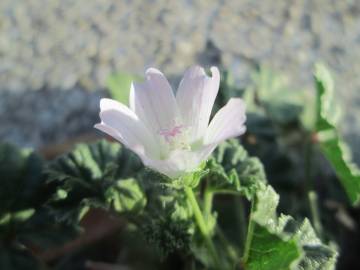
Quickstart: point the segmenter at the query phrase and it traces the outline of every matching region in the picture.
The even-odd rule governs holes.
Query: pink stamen
[[[164,136],[165,140],[168,141],[169,141],[170,137],[174,137],[179,134],[181,133],[181,129],[184,127],[181,125],[177,126],[173,127],[175,128],[169,129],[164,129],[160,130],[159,134],[163,136]]]

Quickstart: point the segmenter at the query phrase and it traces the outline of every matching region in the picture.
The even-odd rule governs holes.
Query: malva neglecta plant
[[[114,100],[104,99],[100,101],[100,113],[101,123],[94,126],[115,138],[135,152],[141,159],[146,166],[160,172],[182,184],[190,209],[193,213],[200,231],[210,252],[213,259],[213,265],[219,269],[223,267],[211,238],[211,226],[206,220],[193,191],[200,179],[206,172],[199,168],[200,164],[207,159],[219,143],[227,139],[243,134],[245,130],[245,103],[239,98],[233,98],[217,113],[209,125],[210,115],[220,86],[220,73],[216,67],[211,67],[212,77],[208,77],[203,69],[199,67],[193,67],[186,72],[175,97],[168,81],[161,72],[153,68],[148,69],[146,73],[146,81],[142,83],[132,83],[130,95],[130,108]]]
[[[226,72],[220,73],[216,67],[211,67],[209,75],[202,67],[193,67],[187,70],[175,94],[164,74],[153,68],[147,69],[144,80],[127,74],[115,75],[109,78],[110,98],[100,100],[100,122],[94,127],[110,136],[107,140],[76,145],[73,150],[52,160],[45,160],[33,151],[2,143],[0,149],[0,269],[16,270],[26,269],[37,270],[94,269],[100,265],[89,260],[111,262],[110,269],[125,267],[137,270],[181,269],[186,270],[326,270],[335,269],[339,252],[344,257],[343,245],[344,240],[338,229],[358,225],[344,209],[355,209],[359,202],[360,188],[360,171],[350,160],[347,149],[337,128],[338,118],[334,95],[334,83],[325,66],[316,65],[315,74],[316,99],[301,96],[301,91],[290,91],[281,77],[262,67],[254,73],[253,84],[245,89],[238,89]],[[97,225],[95,235],[110,229],[110,249],[105,248],[102,241],[89,241],[86,237],[92,238],[88,223]],[[318,159],[329,161],[337,177],[325,175]],[[329,208],[339,205],[341,215]],[[85,238],[85,244],[76,247]]]
[[[271,187],[258,183],[258,190],[253,194],[248,196],[252,205],[247,234],[243,254],[227,254],[230,259],[220,254],[221,247],[216,246],[212,239],[215,233],[217,224],[211,208],[213,197],[218,191],[211,188],[212,183],[208,183],[203,192],[199,192],[198,188],[202,179],[210,173],[203,164],[221,141],[241,135],[245,132],[245,103],[239,98],[231,98],[225,106],[218,111],[210,122],[210,116],[220,85],[220,73],[216,67],[211,68],[212,77],[208,77],[202,67],[193,67],[187,70],[180,84],[175,96],[168,81],[161,72],[153,68],[147,69],[145,83],[132,83],[129,98],[130,108],[114,100],[108,99],[102,99],[100,103],[100,113],[101,123],[94,126],[122,143],[133,151],[140,157],[144,165],[169,177],[169,186],[176,186],[177,190],[186,194],[185,199],[185,211],[191,214],[196,222],[196,228],[200,233],[207,251],[207,257],[203,262],[206,267],[213,269],[234,269],[240,266],[246,269],[280,269],[301,268],[306,258],[296,260],[301,254],[301,247],[297,246],[296,238],[302,239],[303,232],[296,231],[286,236],[277,236],[275,232],[281,232],[287,223],[293,222],[290,217],[283,216],[278,220],[275,212],[277,205],[278,197]],[[241,190],[241,181],[235,171],[231,170],[228,181],[234,184],[235,193]],[[321,262],[316,261],[309,264],[318,265],[317,269],[327,264],[331,268],[334,264],[335,253]],[[312,231],[309,223],[305,221],[298,230],[303,226],[308,230]],[[270,256],[275,252],[279,252],[277,261]],[[317,239],[313,231],[312,238]],[[317,244],[321,244],[319,240],[314,240]],[[221,192],[232,192],[226,189]],[[193,254],[197,257],[196,250]],[[263,261],[263,255],[267,260]]]

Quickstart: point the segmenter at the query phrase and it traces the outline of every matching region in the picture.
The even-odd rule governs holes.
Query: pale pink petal
[[[231,98],[225,106],[218,111],[212,120],[206,132],[203,144],[211,144],[218,143],[227,139],[241,135],[246,131],[245,125],[244,124],[246,120],[245,109],[245,104],[242,99],[238,98]]]
[[[219,70],[215,67],[211,67],[212,77],[207,76],[203,68],[196,66],[187,70],[179,86],[176,97],[180,113],[185,124],[191,128],[191,138],[193,142],[200,140],[204,135],[209,122],[211,112],[219,89],[220,77]]]
[[[124,139],[118,131],[108,126],[103,123],[99,123],[93,126],[95,127],[95,128],[103,132],[112,137],[120,142],[126,147],[128,148],[139,156],[149,156],[156,157],[159,155],[157,154],[152,154],[148,152],[151,152],[147,150],[144,145]]]
[[[124,111],[128,110],[124,108],[128,108],[125,105],[115,100],[107,98],[102,98],[100,101],[100,110],[102,111],[106,110],[113,109]]]
[[[125,144],[125,140],[124,139],[119,132],[112,128],[112,127],[105,125],[107,124],[101,123],[97,123],[99,124],[95,124],[94,127],[95,128],[105,133],[115,139]]]
[[[213,144],[204,146],[199,149],[194,151],[184,150],[176,150],[172,152],[167,159],[163,160],[149,159],[148,157],[139,155],[146,166],[160,172],[165,175],[171,178],[176,178],[185,174],[190,173],[198,169],[199,165],[208,158],[215,148],[217,144]]]
[[[131,87],[130,96],[130,107],[138,116],[140,120],[144,122],[147,127],[155,132],[159,132],[161,129],[170,128],[176,124],[175,122],[178,117],[177,110],[177,106],[173,91],[169,83],[163,74],[156,69],[151,68],[146,71],[146,81],[143,83],[133,83]]]
[[[155,158],[159,157],[159,150],[153,135],[138,118],[135,113],[121,103],[107,99],[104,99],[100,101],[102,110],[100,113],[101,123],[94,126],[97,128],[120,141],[135,152],[139,149],[144,148],[147,154]]]

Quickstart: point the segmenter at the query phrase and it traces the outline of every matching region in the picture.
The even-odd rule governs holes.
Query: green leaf
[[[66,220],[71,223],[77,223],[88,210],[92,207],[98,207],[107,209],[115,207],[118,211],[133,208],[144,203],[139,197],[144,199],[140,193],[140,188],[131,180],[125,180],[138,175],[142,171],[143,167],[140,161],[133,153],[126,149],[121,147],[119,143],[111,143],[104,140],[90,145],[82,144],[77,145],[73,151],[55,160],[48,168],[48,182],[56,185],[57,191],[47,205],[59,220]],[[123,199],[123,203],[119,202]]]
[[[149,219],[148,219],[146,223],[142,224],[142,232],[149,243],[155,246],[156,250],[159,254],[163,258],[172,253],[179,250],[185,252],[189,250],[189,246],[191,242],[191,234],[189,231],[189,222],[185,220],[179,220],[175,223],[170,215],[163,215],[157,217],[153,216]]]
[[[144,211],[137,217],[136,222],[147,241],[154,246],[156,250],[162,258],[169,254],[179,250],[183,252],[188,253],[190,249],[191,240],[195,230],[193,215],[192,209],[188,206],[185,194],[183,190],[184,186],[182,179],[179,180],[178,183],[172,183],[173,180],[164,175],[147,168],[137,178],[145,192],[147,201]]]
[[[300,225],[292,217],[284,215],[278,217],[276,213],[279,197],[273,188],[264,184],[256,193],[256,201],[255,208],[251,215],[251,220],[252,224],[249,228],[250,238],[246,241],[251,244],[247,247],[248,253],[245,253],[244,261],[245,269],[258,270],[276,269],[307,270],[327,270],[334,269],[336,261],[337,253],[335,250],[321,243],[307,219],[305,219]]]
[[[246,269],[255,270],[273,270],[271,269],[288,270],[293,269],[293,265],[301,257],[301,252],[295,240],[287,237],[279,232],[276,210],[277,204],[278,206],[279,197],[271,187],[263,185],[262,188],[257,191],[256,198],[255,211],[251,214],[249,232],[251,239],[247,239],[247,243],[251,240],[251,244],[245,248],[247,248],[248,253],[245,253],[245,261]]]
[[[105,180],[114,176],[118,167],[113,165],[119,158],[119,154],[121,150],[121,145],[117,143],[110,143],[103,140],[90,145],[84,144],[78,144],[73,151],[63,156],[58,158],[55,162],[51,164],[48,171],[49,175],[48,181],[56,180],[77,179],[82,182],[84,186],[86,186],[85,182],[95,182]]]
[[[260,185],[262,186],[257,190],[256,195],[256,208],[252,215],[252,219],[256,221],[259,224],[263,226],[269,226],[271,230],[276,230],[277,215],[276,211],[279,201],[279,196],[274,190],[271,186]]]
[[[254,231],[254,237],[252,241],[252,246],[246,269],[257,270],[271,270],[275,269],[282,270],[288,270],[293,269],[292,266],[295,261],[299,258],[301,254],[294,240],[285,240],[270,231],[265,227],[255,224]]]
[[[145,174],[144,182],[149,182],[150,186],[146,189],[148,202],[139,223],[142,232],[148,242],[153,245],[161,257],[166,257],[167,255],[179,250],[185,252],[189,252],[192,237],[194,233],[195,226],[193,220],[193,214],[192,209],[188,207],[185,199],[185,195],[183,191],[166,186],[156,184],[156,174],[160,179],[162,175],[151,172],[152,179],[148,178],[149,174]],[[155,182],[155,186],[151,184]]]
[[[211,159],[207,162],[206,169],[210,170],[206,177],[210,190],[219,193],[236,193],[244,195],[249,199],[254,195],[260,183],[266,182],[266,179],[264,169],[261,163],[257,158],[249,157],[246,151],[237,140],[228,140],[217,147],[213,154]]]
[[[129,105],[129,96],[131,87],[131,83],[134,82],[141,80],[142,79],[138,76],[127,74],[128,73],[119,72],[119,73],[109,76],[107,82],[107,87],[110,93],[111,97],[126,105]]]
[[[39,210],[42,204],[48,200],[52,195],[53,189],[45,184],[45,178],[43,172],[43,160],[35,153],[27,149],[21,149],[9,144],[0,144],[0,176],[1,174],[0,186],[0,269],[42,269],[28,248],[28,243],[31,247],[46,248],[43,241],[36,241],[42,237],[48,244],[52,238],[63,239],[64,234],[68,234],[69,228],[63,230],[62,224],[57,223]],[[46,226],[40,226],[39,222],[34,223],[35,220],[41,221],[41,224],[46,224]],[[56,226],[56,230],[49,229]]]
[[[145,195],[138,182],[133,178],[127,179],[122,179],[118,181],[113,185],[106,191],[106,196],[107,200],[110,204],[114,206],[114,209],[118,212],[122,213],[127,212],[133,212],[133,213],[141,211],[145,207],[146,203],[146,199]]]
[[[303,253],[301,260],[297,264],[296,269],[299,270],[330,270],[335,269],[336,261],[338,255],[335,249],[331,247],[324,245],[316,235],[316,234],[308,219],[306,219],[301,223],[296,222],[292,217],[282,215],[279,220],[280,227],[282,228],[284,233],[291,235],[297,242],[301,246]]]
[[[317,92],[317,117],[316,126],[317,138],[319,142],[320,149],[332,166],[350,200],[353,205],[359,205],[360,201],[360,170],[351,160],[347,145],[342,139],[336,127],[337,122],[340,114],[338,108],[335,104],[334,91],[334,83],[330,73],[325,66],[319,64],[316,66],[315,77],[315,81]]]
[[[31,208],[41,204],[46,200],[49,193],[44,186],[45,180],[43,176],[43,160],[36,154],[29,150],[24,150],[10,144],[0,144],[0,173],[1,177],[0,184],[0,202],[0,217],[8,213],[17,212]]]
[[[66,242],[74,238],[78,235],[79,231],[76,226],[71,226],[65,223],[62,223],[55,219],[53,215],[48,211],[44,208],[39,208],[33,215],[24,222],[18,225],[16,229],[17,236],[17,240],[25,244],[29,244],[33,247],[37,247],[43,249],[51,248],[51,247],[63,245]]]
[[[26,157],[22,151],[18,148],[10,144],[0,144],[0,173],[1,177],[0,186],[0,199],[1,203],[0,208],[0,216],[13,209],[18,197],[18,192],[22,190],[21,187],[25,184],[22,178],[26,165]]]

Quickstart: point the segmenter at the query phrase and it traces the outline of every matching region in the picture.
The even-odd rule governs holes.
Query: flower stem
[[[312,177],[312,172],[313,166],[312,168],[313,158],[312,160],[313,154],[313,144],[310,137],[306,139],[305,146],[304,160],[305,180],[305,188],[308,194],[309,191],[314,189],[314,185]]]
[[[310,208],[313,222],[315,230],[320,239],[322,239],[323,229],[322,231],[322,226],[320,218],[319,210],[318,205],[318,201],[317,194],[313,191],[309,191],[308,196],[308,197],[310,204]]]
[[[306,186],[306,190],[308,197],[308,202],[313,224],[316,232],[320,238],[321,240],[322,238],[322,227],[319,210],[318,203],[318,198],[315,189],[313,174],[312,169],[313,171],[313,144],[311,136],[310,135],[308,139],[307,140],[305,156],[305,170]]]
[[[246,263],[248,260],[250,252],[250,249],[253,237],[254,229],[254,223],[252,217],[255,206],[255,199],[253,199],[251,203],[251,207],[249,219],[248,228],[247,232],[245,245],[243,257],[242,259],[243,263]]]
[[[193,191],[190,187],[185,187],[185,191],[188,201],[193,209],[194,213],[195,220],[203,237],[205,241],[205,243],[209,252],[212,256],[214,265],[217,269],[223,269],[221,266],[220,260],[216,251],[215,247],[211,238],[210,232],[204,218],[197,201],[195,195]]]
[[[244,250],[244,245],[246,237],[246,215],[242,198],[236,196],[235,198],[234,196],[234,207],[235,211],[234,215],[236,219],[236,223],[238,228],[239,228],[239,234],[238,239],[239,243],[242,243],[241,248],[242,253]]]
[[[206,190],[204,194],[204,209],[205,219],[208,220],[210,218],[211,214],[213,198],[213,192]]]

